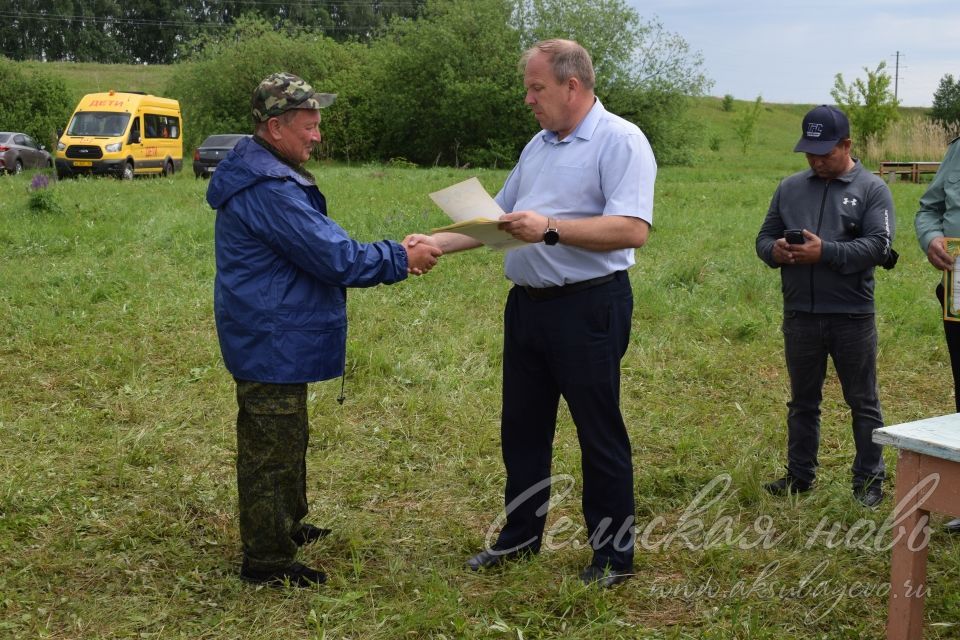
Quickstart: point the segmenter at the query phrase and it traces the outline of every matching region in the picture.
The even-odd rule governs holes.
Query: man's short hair
[[[595,74],[589,52],[575,41],[563,39],[549,39],[537,43],[525,51],[521,58],[520,63],[521,70],[524,70],[531,57],[538,53],[543,53],[549,56],[552,69],[556,80],[561,83],[572,77],[578,78],[585,89],[592,91],[595,85]]]

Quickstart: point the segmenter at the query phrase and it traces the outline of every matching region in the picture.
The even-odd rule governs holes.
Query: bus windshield
[[[74,117],[67,131],[68,135],[75,136],[118,137],[125,133],[130,117],[129,113],[105,112],[78,112]]]

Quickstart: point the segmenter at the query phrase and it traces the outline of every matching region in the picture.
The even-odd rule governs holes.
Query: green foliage
[[[734,99],[733,95],[729,94],[725,94],[722,100],[721,105],[721,109],[725,112],[732,112],[734,109]]]
[[[55,148],[56,133],[57,129],[65,126],[74,105],[61,78],[40,69],[35,69],[25,72],[16,64],[0,56],[0,130],[9,131],[20,131],[28,134],[49,149]]]
[[[762,97],[758,95],[754,102],[739,117],[734,128],[736,135],[740,142],[741,153],[745,155],[754,142],[756,129],[762,110]]]
[[[318,88],[339,94],[336,104],[324,112],[322,156],[353,162],[403,157],[421,165],[504,166],[512,163],[537,126],[523,103],[522,79],[516,63],[525,45],[543,37],[562,35],[577,39],[592,52],[598,75],[597,92],[609,110],[637,123],[647,135],[661,164],[690,162],[699,127],[686,115],[690,98],[710,86],[701,71],[702,61],[679,36],[666,33],[658,22],[644,22],[621,0],[606,0],[600,4],[586,0],[428,0],[416,20],[395,18],[382,36],[368,45],[353,42],[339,43],[308,31],[278,32],[264,19],[242,18],[228,34],[209,34],[186,46],[188,61],[178,66],[167,93],[182,100],[188,148],[212,132],[249,130],[248,99],[253,87],[268,73],[282,68],[302,76]]]
[[[597,77],[596,92],[607,109],[637,124],[648,138],[660,164],[683,164],[691,162],[693,147],[701,132],[699,124],[689,116],[690,98],[702,95],[713,83],[704,75],[702,55],[691,50],[689,45],[680,35],[665,31],[658,19],[642,20],[634,9],[621,0],[517,0],[515,18],[526,46],[544,38],[563,37],[576,40],[591,53]]]
[[[49,187],[32,191],[29,196],[28,205],[30,210],[36,213],[43,213],[61,215],[64,211],[55,188]]]
[[[933,98],[932,107],[929,114],[930,118],[955,131],[960,130],[960,78],[954,80],[953,74],[946,74],[941,79]]]
[[[844,81],[841,73],[835,76],[835,83],[831,93],[839,108],[847,114],[852,128],[851,136],[858,142],[868,146],[872,143],[882,141],[892,122],[899,118],[898,103],[891,89],[891,76],[884,71],[886,63],[881,61],[873,72],[865,66],[866,80],[858,78],[848,85]]]
[[[524,106],[522,82],[516,65],[520,48],[518,33],[505,25],[511,11],[508,0],[430,0],[418,21],[394,21],[385,37],[371,45],[371,63],[367,71],[359,117],[363,129],[378,134],[369,136],[370,152],[378,159],[401,156],[420,164],[461,165],[467,163],[502,165],[513,162],[532,132],[531,119]]]
[[[250,113],[250,101],[253,90],[266,75],[279,71],[288,71],[307,79],[318,90],[335,92],[330,79],[335,71],[341,71],[355,63],[348,56],[350,49],[339,46],[332,40],[311,33],[298,33],[292,36],[276,32],[263,19],[243,18],[223,39],[207,42],[191,61],[178,64],[165,95],[180,100],[184,121],[184,148],[193,148],[208,135],[216,133],[242,133],[252,131],[253,124]]]
[[[368,41],[377,35],[392,16],[416,16],[425,0],[392,0],[388,2],[344,2],[340,0],[294,0],[283,2],[272,0],[6,0],[0,26],[0,51],[17,60],[36,59],[86,62],[117,63],[135,61],[141,63],[170,63],[184,55],[183,45],[209,33],[222,32],[245,15],[263,19],[275,30],[289,32],[306,29],[325,34],[339,41]]]

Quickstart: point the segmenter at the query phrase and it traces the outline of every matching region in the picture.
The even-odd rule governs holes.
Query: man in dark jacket
[[[872,431],[883,426],[876,375],[877,335],[874,314],[874,266],[890,264],[895,220],[891,194],[885,183],[868,171],[850,153],[849,123],[842,111],[824,104],[808,112],[803,121],[803,134],[794,151],[805,152],[810,168],[786,178],[778,187],[755,243],[758,256],[771,267],[780,268],[784,301],[783,329],[786,361],[791,387],[791,399],[788,405],[788,464],[785,476],[764,486],[773,495],[810,491],[815,480],[820,429],[820,405],[828,355],[833,361],[851,414],[856,453],[852,468],[854,497],[863,505],[874,508],[882,499],[882,483],[885,473],[881,447],[872,442]]]
[[[410,248],[389,240],[360,244],[327,216],[326,203],[311,174],[303,168],[319,138],[320,109],[330,105],[336,96],[314,92],[311,86],[293,74],[276,73],[263,80],[253,94],[254,137],[242,140],[219,166],[208,187],[207,200],[217,211],[215,230],[216,271],[214,306],[218,336],[225,364],[236,381],[238,407],[237,430],[237,475],[243,560],[240,576],[248,582],[304,586],[326,582],[324,573],[294,561],[298,548],[330,532],[301,521],[307,513],[305,466],[308,435],[307,383],[343,375],[347,326],[345,288],[390,284],[429,270],[442,252],[425,244]]]

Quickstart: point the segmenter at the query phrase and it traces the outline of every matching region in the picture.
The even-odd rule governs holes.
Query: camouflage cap
[[[257,122],[262,122],[292,109],[319,109],[329,106],[334,102],[336,95],[315,92],[311,86],[298,76],[285,72],[273,73],[263,80],[254,91],[251,103],[252,117]]]

